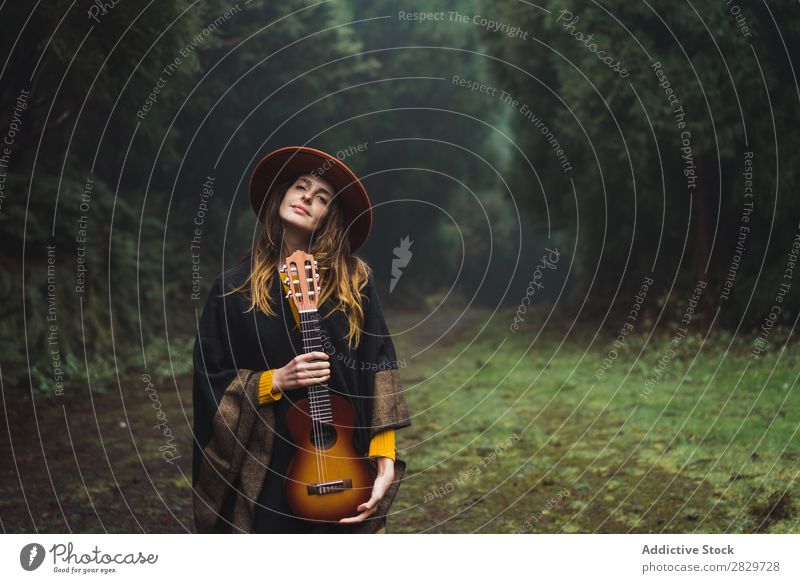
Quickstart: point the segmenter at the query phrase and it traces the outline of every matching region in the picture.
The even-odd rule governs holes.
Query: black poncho
[[[258,381],[261,371],[282,367],[303,351],[301,337],[279,278],[273,277],[270,293],[277,316],[271,317],[256,309],[248,312],[249,300],[239,292],[220,297],[223,292],[241,284],[249,274],[250,264],[248,260],[222,273],[213,283],[199,322],[194,351],[193,399],[195,440],[193,455],[193,476],[195,520],[198,532],[252,532],[254,510],[272,452],[276,426],[274,403],[258,406]],[[347,319],[341,312],[331,312],[335,300],[329,296],[319,307],[320,324],[326,344],[322,349],[330,355],[331,377],[327,384],[333,393],[346,397],[356,410],[355,447],[366,457],[371,437],[385,429],[407,427],[411,424],[397,369],[397,357],[381,308],[373,277],[371,273],[367,286],[361,290],[365,319],[358,348],[352,351],[346,343]],[[395,461],[395,479],[371,519],[351,525],[335,525],[332,531],[373,532],[385,524],[385,518],[405,471],[405,462],[398,457]]]

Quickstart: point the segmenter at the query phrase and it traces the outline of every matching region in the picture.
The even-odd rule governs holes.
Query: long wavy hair
[[[360,341],[364,315],[360,292],[367,283],[371,268],[365,261],[351,253],[349,239],[346,235],[346,226],[339,197],[335,195],[328,206],[328,211],[312,235],[309,252],[316,261],[321,284],[320,306],[332,293],[337,301],[331,312],[340,311],[346,316],[349,326],[347,341],[351,347],[357,347]],[[249,252],[241,261],[250,260],[251,268],[248,278],[239,286],[226,293],[242,292],[250,301],[250,306],[245,313],[257,308],[269,316],[275,316],[276,312],[272,309],[269,291],[273,283],[272,278],[281,276],[278,270],[285,260],[282,256],[283,225],[279,213],[279,208],[287,190],[295,183],[295,176],[276,185],[267,197],[260,224],[260,233]]]

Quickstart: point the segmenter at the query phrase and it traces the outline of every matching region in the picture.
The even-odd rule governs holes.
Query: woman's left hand
[[[378,471],[372,491],[371,498],[366,502],[358,506],[356,510],[362,513],[360,515],[341,519],[339,523],[351,523],[360,522],[366,519],[376,511],[378,503],[382,500],[388,488],[394,480],[394,460],[386,457],[378,457],[377,460]]]

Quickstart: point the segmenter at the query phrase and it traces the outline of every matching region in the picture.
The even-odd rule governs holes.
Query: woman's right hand
[[[330,377],[330,370],[329,355],[324,352],[315,351],[298,355],[285,366],[275,370],[272,381],[273,389],[282,391],[314,385],[327,381]]]

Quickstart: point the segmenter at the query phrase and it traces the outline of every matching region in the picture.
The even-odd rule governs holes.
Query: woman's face
[[[286,192],[279,208],[279,215],[285,229],[297,229],[305,235],[310,236],[318,226],[326,215],[334,195],[334,188],[326,179],[314,177],[310,174],[306,174],[297,178]]]

